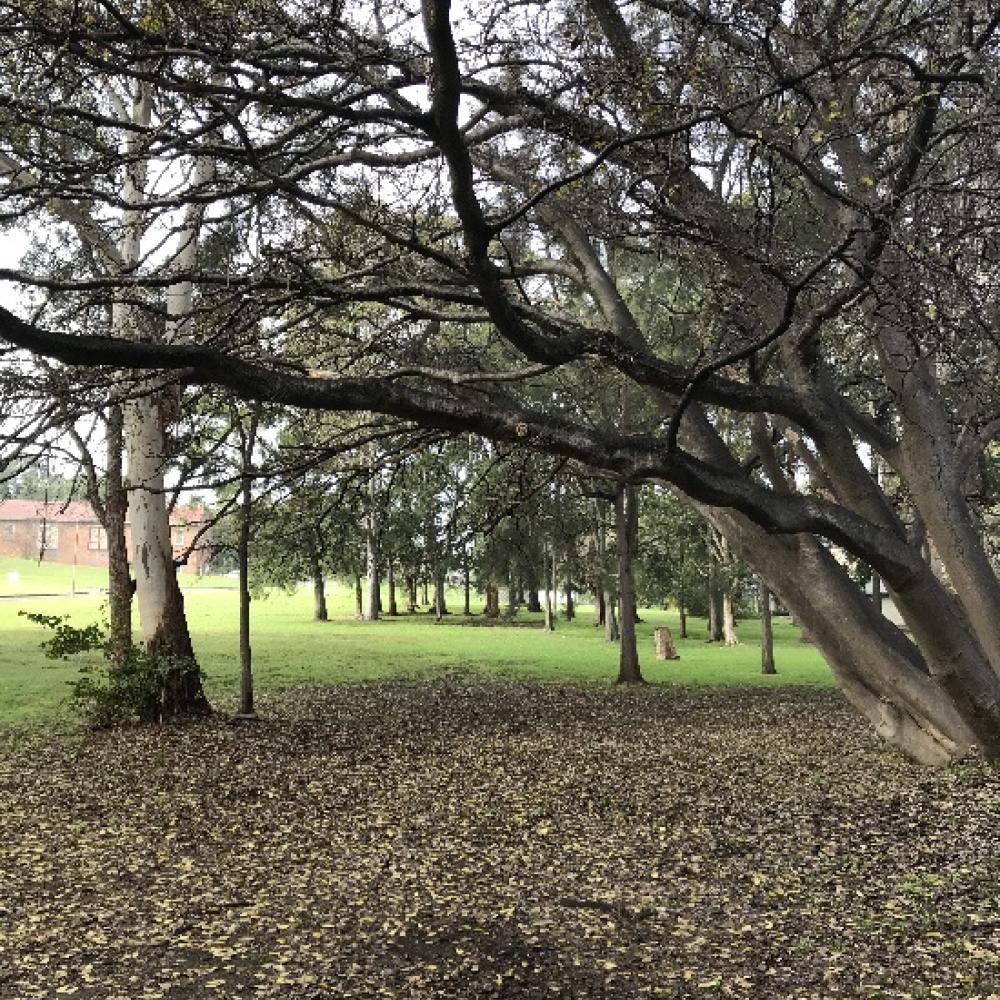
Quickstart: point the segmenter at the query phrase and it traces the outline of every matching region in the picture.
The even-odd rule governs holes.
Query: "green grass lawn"
[[[613,681],[617,671],[617,648],[604,640],[603,630],[593,627],[591,608],[581,606],[575,622],[560,621],[554,634],[531,628],[469,626],[461,615],[451,615],[440,625],[427,613],[370,623],[353,620],[353,589],[336,583],[329,598],[331,622],[313,622],[310,590],[290,595],[276,590],[253,602],[254,675],[259,689],[403,677],[430,677],[458,671],[489,678],[580,682]],[[681,660],[665,663],[654,660],[652,633],[656,625],[667,624],[677,634],[677,616],[672,612],[644,608],[638,629],[643,672],[649,682],[707,685],[830,685],[833,679],[814,648],[799,641],[798,630],[780,617],[775,624],[777,677],[760,675],[759,622],[744,620],[739,630],[743,645],[728,650],[705,642],[705,622],[696,619],[689,622],[689,639],[676,641]],[[77,675],[78,664],[47,661],[38,649],[47,631],[17,614],[21,610],[68,615],[79,625],[99,618],[102,598],[98,594],[72,597],[0,599],[0,724],[18,724],[66,718],[67,683]],[[211,698],[224,707],[230,705],[238,687],[237,600],[235,591],[207,589],[204,580],[186,596],[190,625]],[[67,577],[70,567],[40,566],[40,577],[30,578],[27,569],[37,564],[27,562],[19,579],[28,581],[43,579],[54,588]],[[521,611],[518,622],[540,619]],[[6,559],[0,565],[0,580],[9,570]],[[460,595],[451,595],[452,607],[460,607]],[[216,578],[215,583],[232,586],[233,580]]]

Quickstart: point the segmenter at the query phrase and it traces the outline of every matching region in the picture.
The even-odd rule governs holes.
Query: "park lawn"
[[[575,621],[560,620],[553,635],[538,628],[473,625],[461,615],[451,615],[441,624],[426,612],[364,623],[353,618],[353,589],[335,583],[330,599],[331,622],[313,622],[309,587],[292,594],[274,589],[253,602],[252,637],[255,679],[258,689],[401,678],[425,678],[461,673],[484,679],[577,682],[606,682],[615,679],[618,651],[592,623],[592,609],[582,606]],[[691,620],[688,640],[676,640],[681,660],[667,663],[655,661],[652,654],[652,628],[665,623],[678,633],[675,613],[645,608],[638,628],[643,671],[649,682],[706,685],[830,685],[833,680],[814,647],[800,643],[798,630],[779,617],[775,626],[777,678],[760,675],[759,622],[749,619],[739,626],[743,645],[729,650],[705,642],[704,621]],[[68,615],[81,626],[100,617],[102,596],[89,594],[70,597],[0,599],[0,725],[68,719],[68,683],[77,676],[79,662],[50,662],[38,649],[47,632],[17,613],[23,611]],[[210,697],[222,707],[230,706],[238,687],[237,594],[231,589],[203,588],[189,590],[185,599],[192,633]],[[520,612],[517,622],[540,621],[540,616]],[[450,594],[452,607],[461,606],[460,594]]]

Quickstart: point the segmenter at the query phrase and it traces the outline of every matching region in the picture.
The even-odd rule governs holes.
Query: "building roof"
[[[94,524],[100,523],[90,503],[85,501],[51,502],[23,499],[0,499],[0,521],[45,521],[51,523],[71,523]],[[181,525],[202,523],[208,519],[208,512],[202,507],[176,506],[170,514],[170,524]]]

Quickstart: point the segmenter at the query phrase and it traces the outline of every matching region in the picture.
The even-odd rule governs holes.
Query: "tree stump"
[[[654,630],[655,654],[657,660],[676,660],[680,658],[674,646],[670,630],[666,627],[659,627]]]

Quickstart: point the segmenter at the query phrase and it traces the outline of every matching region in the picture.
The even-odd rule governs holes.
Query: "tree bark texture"
[[[635,543],[632,528],[634,521],[632,512],[637,502],[637,489],[633,486],[622,485],[617,492],[615,502],[616,524],[616,549],[618,564],[620,645],[618,683],[641,683],[643,679],[641,674],[636,637],[636,600],[632,560]]]
[[[761,641],[762,673],[766,675],[772,675],[777,673],[775,665],[771,605],[771,593],[763,579],[758,578],[761,625]]]

